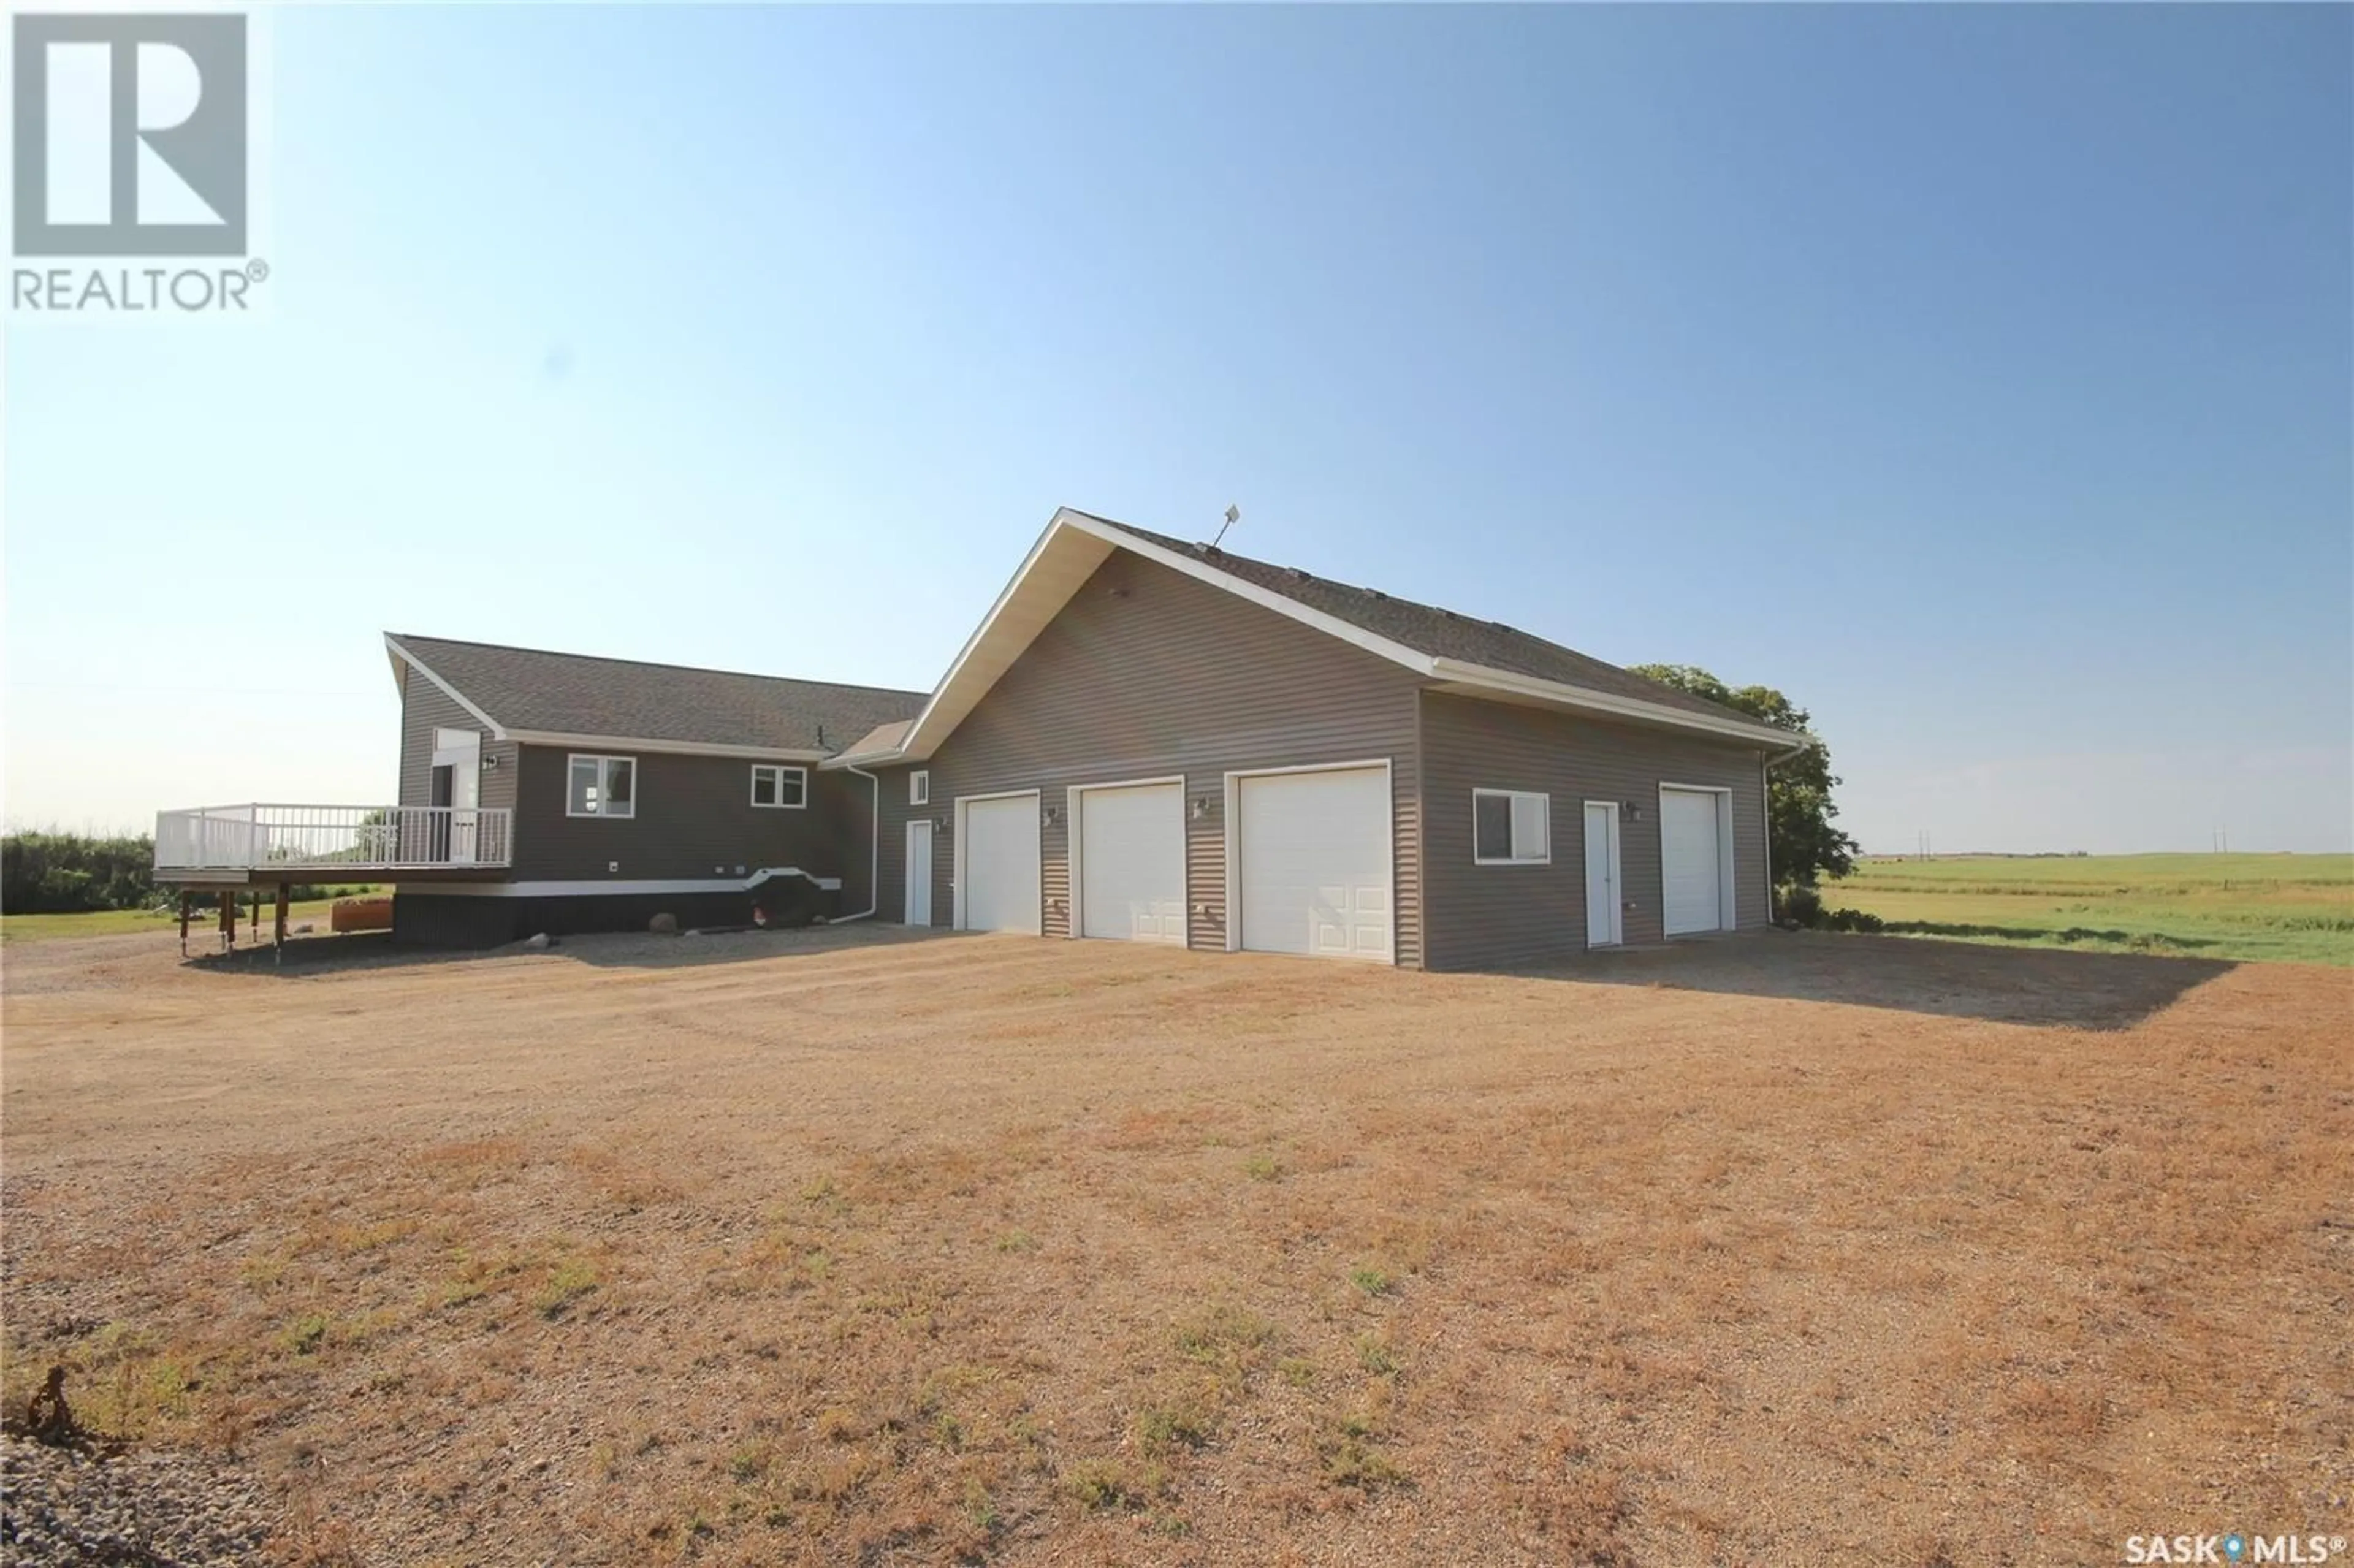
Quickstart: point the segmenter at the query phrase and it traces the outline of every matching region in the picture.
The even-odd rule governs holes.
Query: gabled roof
[[[395,660],[438,686],[490,728],[495,737],[530,744],[599,743],[815,761],[832,754],[886,721],[911,717],[924,705],[926,694],[587,656],[387,632],[387,648]]]
[[[1405,666],[1431,681],[1436,689],[1703,734],[1784,754],[1803,739],[1766,726],[1744,715],[1513,628],[1229,553],[1065,508],[1058,512],[911,725],[897,735],[880,733],[863,738],[838,761],[848,764],[927,758],[1114,549],[1126,549]]]
[[[1431,657],[1451,660],[1661,705],[1722,719],[1754,722],[1737,711],[1666,685],[1507,625],[1318,577],[1300,569],[1278,566],[1097,517],[1105,525],[1172,551],[1185,554],[1205,565]]]

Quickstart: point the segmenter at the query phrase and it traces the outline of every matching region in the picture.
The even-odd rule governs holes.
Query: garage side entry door
[[[1184,945],[1187,939],[1183,785],[1171,782],[1074,790],[1077,827],[1080,935],[1087,938]]]
[[[1721,837],[1719,795],[1713,792],[1663,787],[1660,797],[1660,821],[1665,933],[1670,936],[1715,930],[1724,927],[1722,872],[1723,844]]]
[[[1010,931],[1034,935],[1041,934],[1040,804],[1036,794],[962,801],[961,841],[956,847],[961,929],[982,931]]]
[[[1240,776],[1235,789],[1235,944],[1244,949],[1387,962],[1393,961],[1392,860],[1392,805],[1386,768],[1363,768]]]

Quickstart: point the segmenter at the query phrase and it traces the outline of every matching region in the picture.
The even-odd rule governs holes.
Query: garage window
[[[1481,864],[1542,864],[1550,863],[1549,796],[1543,793],[1495,789],[1473,790],[1475,863]]]
[[[909,803],[913,805],[928,805],[929,798],[928,770],[917,769],[910,772],[908,777],[909,793]]]

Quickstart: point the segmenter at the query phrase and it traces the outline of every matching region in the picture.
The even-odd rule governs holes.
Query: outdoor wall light
[[[1045,825],[1053,825],[1058,819],[1059,808],[1050,805],[1044,809],[1042,820]]]
[[[1204,820],[1209,816],[1211,805],[1210,799],[1205,796],[1195,798],[1192,803],[1191,815],[1196,821]]]
[[[493,771],[499,767],[499,757],[495,754],[486,753],[482,756],[481,766],[482,771]]]
[[[1638,802],[1629,800],[1622,803],[1622,809],[1629,821],[1642,821],[1642,810]]]

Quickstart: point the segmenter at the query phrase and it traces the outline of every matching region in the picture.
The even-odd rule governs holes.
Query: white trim
[[[801,810],[807,807],[809,797],[809,771],[806,766],[790,764],[753,763],[750,768],[749,806],[756,809],[786,810]],[[757,798],[759,777],[764,770],[776,774],[776,793],[779,799],[762,803]],[[788,772],[798,775],[801,786],[801,799],[791,802],[782,801],[781,777]]]
[[[1067,509],[1058,509],[977,628],[967,640],[892,754],[896,757],[928,757],[929,751],[920,749],[924,728],[959,673],[972,658],[988,633],[1016,596],[1034,567],[1063,527]]]
[[[1659,786],[1659,845],[1662,898],[1660,928],[1663,938],[1669,936],[1665,929],[1666,842],[1664,795],[1670,791],[1715,796],[1719,847],[1718,888],[1719,923],[1715,929],[1726,933],[1737,929],[1737,877],[1734,844],[1732,806],[1733,791],[1730,787],[1661,780]],[[1679,932],[1674,936],[1691,936],[1698,932]]]
[[[815,764],[826,760],[828,754],[820,750],[697,743],[640,737],[528,730],[516,730],[500,736],[525,745],[556,747],[628,748],[633,752],[672,755],[712,757],[798,764]]]
[[[1435,659],[1432,675],[1444,681],[1544,699],[1560,705],[1730,737],[1782,750],[1788,748],[1792,733],[1727,716],[1722,719],[1645,700],[1617,695],[1562,683],[1549,681],[1447,658]],[[1812,744],[1810,737],[1795,749]]]
[[[681,879],[624,881],[612,880],[532,881],[503,883],[395,883],[395,891],[434,895],[528,897],[584,895],[634,895],[748,892],[769,881],[787,876],[800,876],[824,891],[839,891],[841,878],[812,875],[796,867],[764,868],[745,878]]]
[[[1552,863],[1552,832],[1549,792],[1491,787],[1474,787],[1471,791],[1473,799],[1472,842],[1474,851],[1473,863],[1478,866],[1549,866]],[[1512,803],[1522,800],[1536,800],[1543,805],[1544,853],[1541,856],[1523,856],[1519,853],[1519,825],[1516,812],[1508,823],[1513,853],[1504,857],[1480,857],[1478,848],[1478,800],[1483,797],[1502,798]]]
[[[1364,770],[1379,768],[1383,772],[1389,813],[1389,832],[1385,837],[1389,865],[1388,902],[1390,921],[1389,962],[1394,967],[1397,961],[1396,837],[1397,813],[1393,761],[1388,758],[1230,770],[1224,773],[1224,812],[1225,912],[1225,949],[1230,952],[1243,951],[1238,853],[1240,783],[1246,779],[1268,776]]]
[[[609,753],[572,752],[566,758],[565,813],[567,818],[580,820],[633,821],[640,791],[641,773],[637,757]],[[595,788],[598,797],[596,810],[576,810],[570,781],[575,765],[583,759],[599,764]],[[610,763],[628,762],[631,782],[627,811],[613,811],[606,809],[610,802]]]
[[[1066,508],[1057,511],[1054,522],[1074,527],[1199,580],[1426,675],[1434,673],[1434,657],[1216,567],[1208,559],[1167,548],[1141,538],[1113,523]]]
[[[879,779],[873,774],[853,767],[849,771],[867,779],[871,786],[869,904],[864,910],[835,916],[830,923],[839,924],[873,917],[879,910],[879,865],[880,790]]]
[[[913,919],[916,885],[912,874],[913,848],[917,830],[922,830],[927,848],[924,885],[924,919],[921,928],[930,928],[933,920],[932,888],[936,879],[937,830],[934,818],[918,816],[906,819],[903,852],[903,896],[902,925],[917,926]]]
[[[1581,845],[1589,863],[1585,868],[1585,906],[1590,915],[1591,896],[1590,842],[1586,839],[1592,809],[1601,807],[1608,812],[1608,842],[1606,846],[1612,875],[1611,921],[1606,941],[1596,942],[1589,927],[1587,948],[1624,946],[1625,900],[1623,842],[1621,830],[1622,804],[1615,800],[1587,800],[1580,804]]]
[[[967,841],[967,808],[972,803],[1027,797],[1035,802],[1042,800],[1042,791],[1035,788],[955,797],[953,802],[952,877],[951,884],[952,929],[966,930],[965,916],[964,847]],[[1044,828],[1037,810],[1033,811],[1034,829],[1039,835],[1041,885],[1039,890],[1041,931],[1037,934],[1043,935],[1044,913]],[[937,837],[933,852],[938,854]]]
[[[1074,785],[1067,788],[1066,807],[1068,899],[1066,938],[1082,939],[1083,928],[1082,828],[1083,797],[1087,792],[1175,785],[1178,789],[1182,897],[1185,914],[1185,947],[1190,948],[1192,911],[1188,834],[1187,775],[1182,774]]]
[[[908,773],[908,804],[915,806],[927,806],[930,805],[929,791],[929,768],[917,768]]]
[[[388,632],[382,634],[387,649],[424,676],[445,694],[489,729],[493,740],[505,740],[511,738],[504,727],[450,683],[435,673],[392,634]]]

